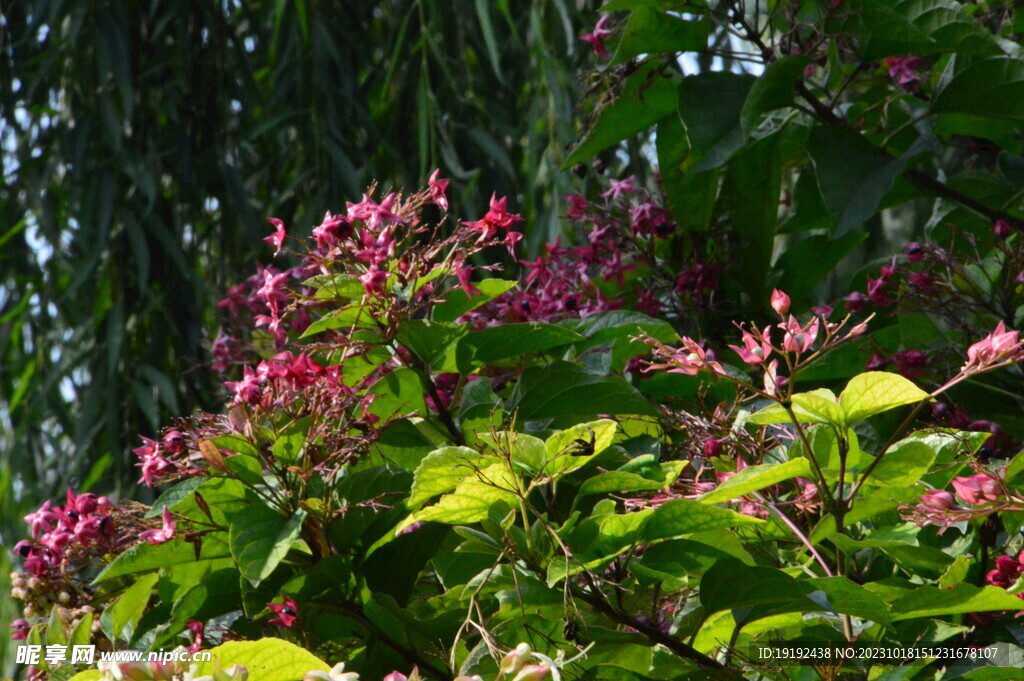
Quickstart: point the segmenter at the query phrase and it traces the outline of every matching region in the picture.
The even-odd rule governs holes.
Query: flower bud
[[[783,292],[775,288],[771,296],[771,306],[779,315],[784,317],[789,312],[791,301],[789,296]]]
[[[1011,234],[1011,227],[1007,221],[1000,219],[993,225],[993,234],[1000,240],[1006,239]]]
[[[532,664],[524,666],[514,678],[513,681],[541,681],[547,677],[551,670],[550,666],[545,664],[539,665]]]
[[[500,673],[507,674],[519,672],[526,664],[532,652],[531,647],[526,643],[520,643],[516,648],[508,653],[503,657],[499,666]]]

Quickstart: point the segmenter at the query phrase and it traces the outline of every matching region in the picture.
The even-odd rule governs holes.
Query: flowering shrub
[[[370,192],[342,214],[328,214],[305,244],[277,220],[269,242],[278,254],[296,245],[301,264],[287,271],[262,266],[257,277],[225,298],[228,326],[218,334],[216,363],[228,373],[224,414],[192,414],[137,448],[141,483],[164,489],[152,508],[70,492],[61,508],[48,503],[26,518],[32,536],[15,547],[23,562],[14,595],[26,604],[13,635],[28,642],[92,642],[101,649],[184,647],[216,653],[208,666],[105,662],[103,678],[512,679],[572,678],[610,665],[652,677],[784,678],[785,670],[750,658],[746,645],[766,640],[895,641],[930,640],[986,645],[1007,640],[1020,603],[1017,529],[1024,518],[1024,462],[978,451],[992,433],[920,424],[950,390],[1021,360],[1023,340],[1003,323],[967,348],[952,376],[925,391],[920,374],[862,371],[832,390],[813,377],[827,359],[870,341],[872,318],[857,322],[823,306],[810,316],[794,316],[789,295],[776,289],[764,302],[776,321],[738,324],[721,345],[677,333],[700,315],[716,286],[713,265],[689,263],[681,274],[659,251],[676,229],[655,198],[627,181],[613,182],[599,203],[574,198],[570,219],[582,228],[581,246],[552,245],[516,279],[481,278],[481,253],[515,254],[518,217],[496,196],[481,220],[453,222],[445,217],[444,184],[435,174],[427,188],[408,196]],[[271,649],[300,657],[287,671],[255,670]],[[30,673],[38,677],[66,672],[41,662]]]
[[[1013,147],[1016,134],[987,117],[963,116],[964,101],[996,91],[1016,93],[1024,66],[1007,41],[944,0],[908,4],[848,0],[807,8],[777,6],[766,15],[726,2],[722,12],[670,3],[619,2],[582,38],[607,65],[610,95],[566,163],[573,167],[653,125],[660,172],[649,187],[634,177],[610,180],[591,196],[567,196],[574,239],[547,244],[538,258],[518,260],[525,224],[510,198],[493,195],[479,220],[449,218],[445,181],[436,172],[417,193],[369,191],[308,233],[272,217],[268,245],[292,267],[265,265],[221,300],[224,322],[212,342],[213,369],[224,373],[224,410],[183,417],[136,449],[141,483],[161,491],[152,507],[75,493],[30,515],[13,594],[25,607],[12,635],[31,644],[211,650],[214,660],[200,664],[111,663],[76,678],[157,679],[562,679],[1016,678],[1019,672],[1024,510],[1024,455],[1019,453],[1022,274],[1018,189],[999,185],[979,198],[966,194],[977,178],[964,171],[955,185],[911,166],[957,135],[978,134]],[[918,192],[939,196],[924,237],[853,278],[857,285],[826,303],[822,281],[865,241],[861,224]],[[716,54],[710,24],[741,39],[765,68],[762,76],[723,71],[675,75],[677,52]],[[756,652],[770,643],[901,645],[896,655],[836,659],[801,669]],[[32,678],[67,678],[76,670],[44,661],[27,670]],[[1008,96],[990,106],[1010,118],[1024,114]],[[1020,159],[1001,157],[1003,180],[1015,177]]]

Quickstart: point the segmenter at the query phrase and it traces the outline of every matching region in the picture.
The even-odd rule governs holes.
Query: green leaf
[[[195,676],[213,675],[217,660],[222,670],[234,665],[242,665],[247,668],[250,679],[261,681],[293,681],[304,677],[308,672],[315,671],[327,672],[331,669],[328,665],[308,651],[292,643],[276,638],[265,638],[255,641],[232,641],[210,649],[214,660],[199,663]]]
[[[854,377],[847,385],[839,398],[839,403],[845,413],[846,423],[852,425],[869,417],[898,407],[914,404],[929,398],[929,394],[907,379],[895,373],[881,372],[867,372]]]
[[[666,196],[666,205],[681,232],[704,232],[708,230],[715,211],[715,204],[719,189],[719,170],[713,170],[697,173],[688,172],[683,166],[691,148],[679,114],[673,113],[658,122],[656,144],[659,167]]]
[[[730,500],[790,479],[798,477],[810,478],[812,474],[809,462],[806,458],[798,458],[783,463],[773,464],[763,464],[749,467],[728,478],[715,489],[699,498],[700,503],[716,503]]]
[[[197,561],[194,546],[177,537],[163,544],[155,545],[144,542],[133,546],[121,554],[96,577],[94,582],[98,583],[121,576],[159,570],[182,564],[193,565],[200,563],[214,563],[223,558],[229,558],[231,553],[223,533],[213,533],[204,536],[200,545],[199,560]]]
[[[780,570],[759,566],[749,566],[732,557],[719,560],[703,577],[700,584],[700,602],[707,614],[725,610],[733,610],[758,606],[771,606],[781,608],[775,612],[816,609],[820,607],[806,597],[798,581]]]
[[[473,284],[480,294],[467,295],[462,289],[456,289],[449,292],[444,301],[433,308],[431,315],[431,319],[436,322],[453,322],[463,315],[481,306],[515,287],[519,283],[514,280],[487,279]]]
[[[890,606],[894,621],[960,614],[1005,610],[1020,610],[1021,601],[1002,588],[991,586],[978,587],[964,582],[948,589],[929,586],[920,587],[900,598]]]
[[[397,335],[398,341],[420,359],[427,367],[431,373],[445,373],[457,371],[455,351],[458,342],[467,332],[467,326],[422,320],[408,320],[399,325]]]
[[[741,290],[751,301],[768,299],[768,277],[777,229],[782,175],[780,149],[783,135],[776,133],[753,142],[734,156],[726,169],[721,201],[731,209],[733,229],[740,242],[735,279]],[[742,140],[738,127],[728,134]]]
[[[691,149],[685,168],[693,172],[702,172],[722,165],[744,145],[744,137],[740,122],[740,114],[756,77],[728,72],[705,72],[697,75],[685,77],[679,87],[679,112],[685,126]]]
[[[231,522],[230,535],[231,553],[240,572],[253,586],[257,586],[272,573],[300,535],[306,512],[300,509],[288,518],[262,503],[252,503],[246,510],[235,515]]]
[[[460,372],[467,373],[476,365],[493,363],[503,359],[552,349],[585,340],[584,336],[570,329],[564,327],[536,322],[515,324],[504,324],[469,333],[459,341],[457,352],[457,361]]]
[[[608,377],[590,372],[575,363],[559,361],[544,366],[527,368],[523,373],[510,398],[509,410],[518,409],[520,418],[527,420],[565,416],[583,417],[611,413],[618,415],[632,414],[655,415],[654,409],[633,386],[620,377]]]
[[[503,463],[496,463],[471,474],[459,482],[453,492],[444,496],[435,504],[424,508],[410,515],[396,529],[396,533],[415,522],[422,521],[432,521],[450,524],[469,524],[486,519],[493,504],[503,502],[512,505],[516,503],[516,496],[511,490],[518,484]]]
[[[813,235],[787,247],[773,266],[778,278],[777,288],[786,291],[793,300],[805,305],[815,302],[813,297],[814,287],[834,270],[841,261],[869,237],[867,232],[856,231],[834,240],[823,234]]]
[[[792,410],[798,421],[802,423],[842,423],[843,413],[836,401],[833,393],[826,389],[820,389],[806,393],[798,393],[792,396]],[[792,422],[790,415],[782,405],[774,403],[748,416],[748,421],[760,425],[787,424]]]
[[[838,126],[819,126],[812,130],[806,147],[814,165],[820,191],[835,226],[833,238],[841,237],[855,229],[876,213],[883,198],[892,188],[897,178],[912,158],[924,153],[937,153],[941,150],[932,134],[923,134],[900,158],[893,158],[876,147],[855,131]]]
[[[640,7],[630,15],[626,28],[610,65],[621,64],[642,54],[653,54],[701,51],[707,47],[709,23],[706,17],[693,21],[666,14],[649,7]]]
[[[315,321],[302,333],[301,338],[307,338],[328,330],[341,329],[346,330],[363,328],[370,329],[376,329],[375,319],[369,309],[361,305],[352,305],[330,313],[326,316]]]
[[[357,278],[347,274],[320,274],[306,279],[302,284],[315,289],[314,297],[318,299],[327,299],[339,301],[361,300],[365,292],[365,288]]]
[[[544,468],[549,475],[562,474],[580,467],[593,457],[602,453],[612,444],[617,428],[616,422],[606,419],[580,424],[552,435],[545,441],[545,450],[546,460]],[[593,437],[593,453],[587,456],[575,456],[569,453],[577,444],[577,439],[589,444]]]
[[[764,524],[765,521],[740,514],[730,510],[688,499],[674,499],[656,508],[640,530],[640,540],[650,541],[721,528]]]
[[[642,491],[663,489],[673,483],[681,470],[688,462],[682,462],[667,462],[653,468],[661,475],[652,478],[625,471],[612,471],[599,474],[589,478],[581,485],[577,495],[577,499],[588,495],[612,492],[623,492]]]
[[[951,60],[943,77],[944,85],[937,92],[932,103],[932,110],[938,113],[959,113],[992,117],[1024,115],[1024,60],[1006,56],[997,56],[968,62],[966,66],[960,68],[960,60],[957,56]]]
[[[658,68],[643,68],[629,78],[624,91],[616,100],[604,108],[582,142],[576,146],[563,165],[563,169],[568,169],[578,163],[589,160],[598,153],[648,128],[678,108],[679,103],[676,86],[671,79],[663,77]]]
[[[306,416],[296,420],[283,429],[278,435],[272,446],[272,452],[275,458],[282,463],[290,465],[298,462],[307,443],[312,417]]]
[[[936,458],[935,450],[916,436],[912,436],[895,444],[886,451],[881,462],[876,467],[866,483],[894,487],[910,487],[916,484],[924,474],[928,472]]]
[[[790,55],[772,62],[752,85],[741,112],[741,126],[745,135],[749,135],[757,126],[762,116],[769,112],[790,106],[793,102],[795,94],[795,87],[802,77],[806,66],[810,63],[810,58],[804,55]]]
[[[424,397],[425,387],[418,372],[408,367],[401,367],[387,374],[373,384],[367,392],[376,398],[367,410],[385,421],[404,416],[422,414],[426,412],[426,405]]]
[[[844,577],[834,577],[812,578],[805,583],[810,587],[823,592],[833,610],[838,613],[851,615],[879,623],[888,624],[890,620],[889,610],[887,604],[881,597]]]
[[[638,335],[641,331],[662,342],[669,343],[677,340],[676,333],[672,325],[663,320],[653,318],[638,312],[626,310],[615,310],[595,313],[571,325],[572,330],[585,336],[593,345]]]
[[[481,453],[467,447],[445,447],[436,450],[427,455],[416,469],[412,489],[406,503],[409,509],[415,509],[435,496],[451,491],[466,477],[473,473],[472,465],[481,458]]]
[[[104,632],[110,640],[116,640],[122,633],[127,625],[132,625],[125,637],[129,638],[140,620],[150,599],[153,588],[159,578],[159,574],[153,573],[142,577],[128,588],[112,605],[104,609],[100,621]]]

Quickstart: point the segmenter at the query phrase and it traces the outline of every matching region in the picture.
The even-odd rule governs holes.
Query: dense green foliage
[[[152,506],[76,492],[31,514],[13,591],[25,608],[14,635],[41,645],[91,641],[104,648],[216,647],[217,663],[187,672],[219,678],[363,678],[656,679],[1009,679],[1019,672],[1024,476],[1020,323],[1024,314],[1022,74],[1018,11],[1008,4],[923,0],[842,0],[829,4],[614,0],[585,39],[597,54],[578,140],[567,150],[578,15],[564,4],[413,3],[188,10],[158,3],[148,14],[117,4],[8,18],[16,37],[9,58],[25,75],[5,86],[18,183],[4,195],[14,255],[4,254],[4,326],[8,436],[1,484],[30,491],[85,476],[85,488],[133,475],[125,426],[149,434],[135,451],[146,486],[165,486]],[[811,666],[755,658],[767,641],[942,645],[986,651],[952,663],[940,654]],[[227,288],[264,240],[281,262]],[[575,186],[563,228],[554,218],[561,186]],[[207,286],[226,288],[215,326]],[[189,91],[197,73],[215,86]],[[38,666],[60,679],[76,670]]]

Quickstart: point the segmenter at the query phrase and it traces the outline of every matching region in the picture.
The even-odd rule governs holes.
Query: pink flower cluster
[[[37,576],[63,571],[70,560],[109,549],[114,533],[114,525],[110,517],[112,505],[108,498],[89,493],[77,495],[69,488],[64,506],[54,506],[47,500],[39,509],[24,518],[31,528],[31,541],[25,540],[18,542],[13,552],[23,558],[25,572]]]
[[[610,180],[610,188],[601,194],[603,201],[592,202],[579,195],[566,196],[569,206],[567,216],[580,232],[579,246],[563,246],[560,238],[546,245],[544,254],[531,261],[520,261],[526,273],[520,286],[464,317],[479,328],[506,322],[539,321],[549,322],[569,318],[582,318],[594,313],[619,309],[631,298],[634,308],[652,316],[661,314],[666,298],[680,299],[673,293],[696,294],[717,288],[715,269],[699,263],[679,273],[657,272],[660,280],[656,282],[649,277],[640,282],[630,281],[630,275],[641,264],[656,263],[655,242],[673,235],[676,227],[666,211],[649,193],[635,185],[633,177]]]
[[[987,573],[986,580],[988,584],[1002,588],[1007,589],[1014,585],[1024,572],[1024,550],[1016,557],[1005,555],[997,557],[995,561],[995,568]],[[1018,598],[1024,599],[1024,592],[1016,594]]]

